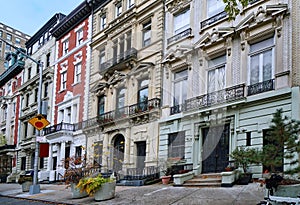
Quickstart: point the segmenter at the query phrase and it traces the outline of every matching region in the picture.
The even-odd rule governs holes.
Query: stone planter
[[[70,185],[71,185],[72,198],[75,199],[86,197],[88,196],[88,195],[86,191],[81,192],[79,188],[77,188],[75,183],[71,183]]]
[[[25,182],[21,184],[22,188],[22,191],[25,192],[29,192],[30,188],[31,184],[32,186],[32,181],[25,181]]]
[[[299,196],[300,190],[300,184],[293,184],[291,185],[280,185],[278,186],[276,192],[275,190],[274,196],[278,196],[291,197],[297,198],[298,194]]]
[[[116,182],[114,181],[115,182],[110,182],[102,184],[100,189],[96,191],[94,195],[95,201],[101,201],[111,199],[115,197],[115,192]]]

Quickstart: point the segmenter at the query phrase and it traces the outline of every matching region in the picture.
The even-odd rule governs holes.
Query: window
[[[208,84],[207,91],[209,93],[211,93],[215,91],[221,90],[225,88],[225,71],[226,55],[223,56],[219,57],[218,57],[208,61],[208,69],[209,67],[208,76],[208,81],[207,86]]]
[[[134,0],[128,0],[127,3],[128,4],[128,8],[130,8],[134,6]]]
[[[250,52],[249,54],[250,60],[249,81],[250,85],[256,84],[262,82],[267,81],[272,79],[274,74],[273,54],[274,50],[274,38],[270,38],[263,41],[250,45]]]
[[[11,49],[11,47],[8,43],[7,45],[6,43],[5,50],[10,51]]]
[[[251,132],[246,132],[246,146],[251,146]]]
[[[102,162],[103,150],[103,141],[97,141],[99,142],[95,142],[94,147],[94,163],[96,167],[98,167],[102,166]]]
[[[128,52],[131,48],[131,31],[126,34],[126,40],[127,50]]]
[[[144,24],[143,25],[143,32],[142,30],[143,36],[143,45],[144,47],[149,45],[151,42],[151,21],[148,22]]]
[[[101,16],[100,17],[100,30],[102,30],[106,28],[106,23],[107,19],[106,18],[106,14],[105,14]]]
[[[173,106],[174,106],[182,104],[187,98],[187,90],[188,70],[186,69],[175,73],[174,76],[174,82],[173,91],[174,89]]]
[[[120,38],[119,45],[120,58],[122,59],[124,56],[124,47],[125,49],[124,45],[125,47],[124,42],[124,36],[123,34]]]
[[[82,150],[81,146],[76,146],[75,149],[75,158],[77,159],[81,159],[82,155]]]
[[[72,123],[71,112],[72,114],[72,108],[71,107],[67,107],[66,110],[66,116],[64,116],[64,121],[67,123]]]
[[[44,84],[44,97],[43,95],[44,98],[48,97],[48,90],[49,84],[50,83],[46,82]]]
[[[21,157],[21,165],[20,169],[23,170],[27,169],[26,168],[26,157]]]
[[[24,133],[23,137],[24,135],[24,138],[25,140],[28,134],[28,122],[24,122],[23,125],[24,125],[23,129]]]
[[[40,158],[39,167],[41,169],[45,168],[44,167],[44,157],[40,157],[39,160]]]
[[[74,83],[77,83],[81,81],[81,63],[79,63],[75,65],[74,68],[74,76],[75,74],[74,79]]]
[[[223,0],[211,0],[207,1],[207,17],[211,17],[219,13],[223,12],[225,8],[225,4],[224,4]]]
[[[184,158],[185,146],[185,133],[183,130],[182,132],[174,133],[168,135],[168,158],[173,158],[177,157]]]
[[[67,54],[68,53],[69,45],[69,40],[67,40],[63,42],[63,55]]]
[[[46,67],[48,68],[50,65],[50,55],[52,54],[48,53],[46,56]]]
[[[66,89],[67,79],[67,72],[66,71],[62,73],[61,74],[61,85],[60,90],[65,90]]]
[[[31,78],[31,72],[32,68],[30,66],[28,69],[27,75],[27,79],[30,80]]]
[[[15,43],[19,45],[20,45],[21,41],[20,38],[15,38]]]
[[[36,88],[35,91],[34,98],[34,102],[38,102],[38,88]]]
[[[148,88],[149,80],[144,80],[142,81],[141,81],[139,85],[138,96],[138,100],[139,110],[140,108],[142,112],[143,111],[147,110],[148,104]]]
[[[118,42],[119,41],[115,40],[113,42],[113,65],[117,63],[118,61],[118,57],[117,59],[118,55],[118,48],[117,44],[118,46]]]
[[[119,90],[117,98],[117,109],[122,108],[125,106],[125,89],[123,88]]]
[[[80,45],[83,41],[83,29],[79,29],[76,34],[77,39],[76,44],[76,45]]]
[[[116,4],[116,17],[120,16],[122,12],[122,3],[120,2]]]
[[[7,34],[6,36],[6,40],[11,41],[12,39],[12,35],[11,34]]]
[[[103,114],[104,114],[105,110],[105,97],[103,96],[98,96],[98,114],[99,116]]]
[[[177,34],[182,32],[189,28],[190,28],[190,10],[188,9],[180,13],[175,16],[174,17],[174,33]]]
[[[28,92],[25,97],[25,107],[28,107],[29,105],[30,94]]]
[[[99,59],[100,71],[104,70],[105,68],[105,49],[101,49],[99,52]]]
[[[0,31],[0,37],[4,36],[3,35],[3,31],[1,29]]]
[[[41,67],[39,66],[36,66],[36,74],[39,74],[40,70]],[[41,61],[40,60],[38,61],[39,65],[40,65]]]

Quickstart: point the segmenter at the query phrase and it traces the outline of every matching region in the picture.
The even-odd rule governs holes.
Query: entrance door
[[[229,124],[225,124],[227,125],[217,126],[202,129],[203,142],[202,147],[203,145],[202,162],[202,173],[214,173],[224,171],[225,167],[228,165],[229,157]]]
[[[124,152],[125,140],[123,135],[119,134],[116,136],[115,137],[114,143],[113,158],[113,169],[116,173],[117,172],[121,170],[122,170],[122,164],[124,160]]]
[[[145,166],[146,149],[146,142],[144,141],[140,141],[142,142],[136,142],[137,152],[137,174],[142,174],[143,172],[143,170]]]

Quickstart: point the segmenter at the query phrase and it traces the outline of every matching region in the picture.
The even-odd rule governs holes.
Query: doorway
[[[114,137],[113,150],[113,171],[117,172],[121,170],[122,170],[122,166],[124,159],[124,152],[125,140],[123,135],[121,134],[119,134]]]
[[[202,130],[202,151],[203,149],[202,156],[202,173],[215,173],[224,171],[229,162],[229,124],[224,124],[226,125],[215,126],[204,128]]]
[[[137,152],[137,162],[136,160],[137,166],[136,166],[137,168],[137,174],[142,174],[143,172],[143,170],[145,166],[146,150],[146,141],[142,141],[134,143],[136,144]]]

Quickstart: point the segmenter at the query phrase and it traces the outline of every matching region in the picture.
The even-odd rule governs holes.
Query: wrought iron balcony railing
[[[61,122],[61,123],[48,127],[43,129],[44,133],[44,135],[47,135],[58,132],[59,131],[76,131],[75,126],[75,124]]]
[[[171,107],[170,110],[170,115],[174,115],[175,114],[183,112],[182,111],[182,104],[178,105],[176,105]]]
[[[265,81],[251,85],[248,86],[248,93],[247,91],[248,96],[249,96],[265,92],[270,91],[275,89],[274,86],[274,79],[270,79],[270,80]]]
[[[142,102],[129,106],[129,114],[130,116],[136,114],[144,112],[147,112],[153,109],[154,108],[159,108],[160,106],[160,99],[156,98]]]
[[[172,37],[168,39],[167,40],[167,44],[169,44],[173,42],[178,41],[178,40],[191,35],[192,30],[193,29],[189,28],[185,30]]]
[[[200,29],[202,29],[207,26],[212,24],[226,17],[227,15],[228,14],[224,11],[222,12],[217,14],[213,16],[208,19],[205,20],[200,23]]]
[[[132,48],[122,53],[115,57],[105,62],[100,65],[100,72],[101,72],[105,71],[111,67],[116,65],[131,58],[137,58],[137,50],[134,48]]]
[[[245,97],[244,93],[245,93],[244,89],[245,85],[241,84],[242,85],[238,85],[231,87],[222,90],[211,93],[199,96],[189,99],[185,100],[184,106],[182,107],[184,111],[188,111],[205,107],[208,107],[213,105],[220,104],[237,100],[241,99]]]

